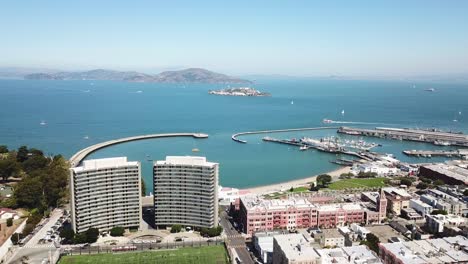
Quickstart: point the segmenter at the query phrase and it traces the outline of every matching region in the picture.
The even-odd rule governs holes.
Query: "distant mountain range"
[[[203,69],[199,68],[190,68],[188,69],[173,71],[167,71],[154,75],[136,72],[134,71],[118,71],[99,69],[80,72],[67,72],[45,73],[38,73],[28,74],[24,76],[24,79],[31,80],[113,80],[118,81],[141,82],[175,83],[220,83],[243,84],[253,83],[251,81],[244,79],[237,78]]]

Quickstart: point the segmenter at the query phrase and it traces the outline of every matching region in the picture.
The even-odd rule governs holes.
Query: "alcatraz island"
[[[239,87],[237,88],[229,88],[218,90],[211,90],[210,89],[209,94],[217,95],[230,96],[271,96],[271,94],[270,93],[262,92],[259,91],[249,87]]]

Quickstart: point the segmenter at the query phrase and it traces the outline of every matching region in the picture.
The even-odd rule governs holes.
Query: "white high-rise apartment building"
[[[71,214],[72,226],[75,232],[80,233],[85,231],[90,228],[97,228],[101,231],[107,231],[114,227],[118,226],[126,228],[140,228],[140,224],[142,220],[141,201],[141,170],[139,162],[127,161],[127,157],[119,157],[115,158],[110,158],[89,160],[83,161],[82,166],[71,168],[70,186],[71,198]]]
[[[154,193],[155,215],[155,225],[158,227],[166,227],[176,224],[193,227],[214,227],[218,225],[218,173],[219,163],[207,162],[205,157],[177,156],[167,156],[166,160],[154,162]]]

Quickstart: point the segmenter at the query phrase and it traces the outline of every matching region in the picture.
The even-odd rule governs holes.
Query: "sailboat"
[[[341,113],[344,117],[345,112],[343,109],[341,112]]]
[[[293,99],[292,101],[291,99],[291,105],[295,104],[294,103]]]

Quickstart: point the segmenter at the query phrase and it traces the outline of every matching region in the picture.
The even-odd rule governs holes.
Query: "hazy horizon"
[[[0,12],[0,35],[5,36],[0,51],[0,67],[43,68],[69,71],[97,69],[128,70],[150,73],[187,68],[201,68],[236,76],[254,75],[321,76],[379,77],[448,76],[468,73],[468,2],[414,1],[394,1],[386,3],[372,1],[312,3],[308,1],[283,2],[279,3],[264,1],[227,3],[214,1],[174,1],[168,2],[136,1],[129,3],[119,3],[112,1],[95,2],[87,0],[78,3],[50,1],[28,2],[19,1],[4,3]]]

